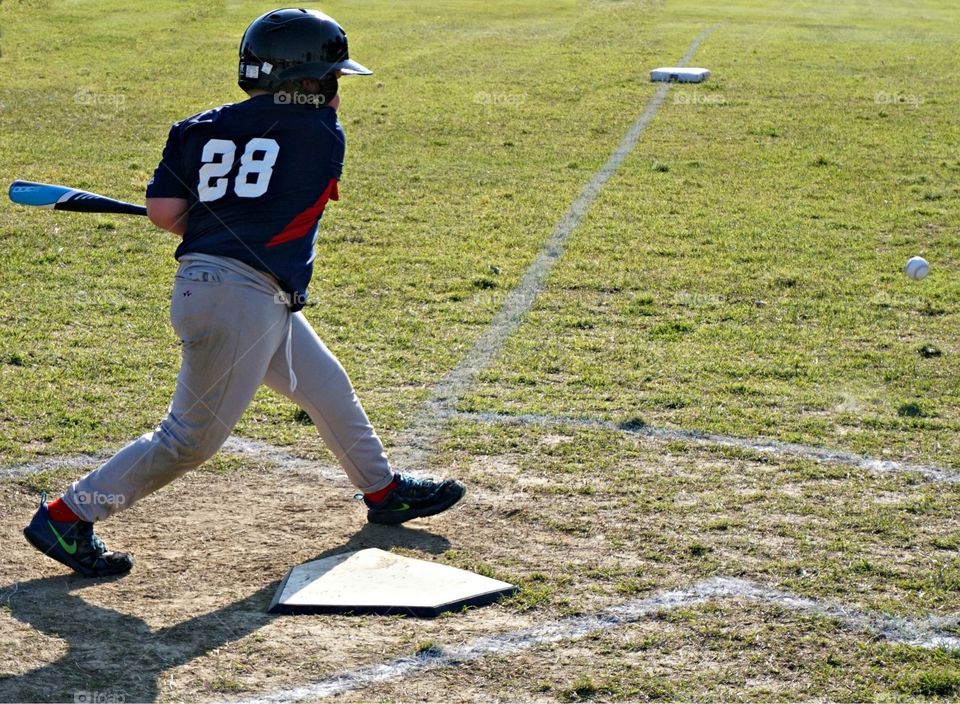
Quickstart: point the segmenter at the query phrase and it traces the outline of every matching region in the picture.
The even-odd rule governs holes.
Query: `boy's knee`
[[[191,469],[198,466],[215,455],[225,440],[218,435],[215,436],[209,433],[201,433],[172,431],[162,424],[158,432],[162,435],[161,442],[165,449],[172,457],[173,462],[176,467],[184,469]]]
[[[186,444],[180,445],[176,448],[176,461],[179,466],[192,468],[198,466],[209,459],[213,457],[219,448],[219,445],[214,446],[202,444]]]

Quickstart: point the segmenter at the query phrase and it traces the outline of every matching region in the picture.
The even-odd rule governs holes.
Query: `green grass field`
[[[705,85],[673,87],[642,139],[593,204],[521,325],[457,404],[457,411],[592,419],[803,444],[960,471],[960,127],[956,114],[960,8],[947,0],[777,2],[773,0],[355,3],[338,0],[321,5],[347,27],[353,56],[377,75],[341,81],[348,150],[340,201],[323,216],[309,319],[345,365],[384,440],[395,450],[437,383],[469,352],[580,191],[607,159],[655,93],[648,70],[677,62],[696,36],[716,25],[691,62],[713,71]],[[57,492],[81,470],[62,469],[0,482],[5,552],[0,559],[0,701],[71,699],[78,690],[122,694],[127,700],[204,701],[261,694],[416,651],[419,642],[451,643],[596,610],[713,576],[738,577],[848,607],[920,619],[960,611],[960,490],[907,472],[877,474],[847,466],[568,425],[481,423],[465,415],[446,424],[427,469],[464,478],[472,486],[466,507],[400,533],[366,532],[343,487],[286,475],[256,458],[225,456],[104,525],[104,535],[140,560],[129,579],[102,585],[63,578],[59,565],[42,563],[19,536],[40,487]],[[48,212],[3,204],[0,214],[0,467],[119,446],[160,421],[173,388],[180,350],[166,319],[176,239],[137,218]],[[267,5],[245,2],[13,2],[0,3],[0,178],[63,183],[138,202],[173,120],[243,96],[234,84],[238,35]],[[345,696],[349,701],[886,700],[960,697],[960,653],[897,644],[769,605],[726,603],[685,608],[577,643],[559,643]],[[266,619],[262,608],[288,566],[362,540],[518,581],[522,593],[499,606],[432,621],[322,617]],[[333,463],[294,406],[264,389],[236,433]],[[107,627],[163,629],[189,618],[226,635],[208,640],[174,628],[165,654],[113,639]],[[231,534],[248,552],[227,552],[209,521],[210,498],[242,497]],[[73,632],[45,611],[49,595],[66,597],[88,630]],[[915,253],[932,262],[929,278],[912,282],[901,267]],[[140,664],[123,671],[124,647],[139,652]]]

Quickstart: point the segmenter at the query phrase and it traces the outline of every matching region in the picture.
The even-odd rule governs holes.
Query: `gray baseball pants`
[[[99,521],[129,506],[212,457],[225,442],[262,383],[294,401],[306,411],[353,484],[362,492],[373,492],[388,486],[393,474],[381,442],[370,423],[346,373],[301,313],[291,313],[283,301],[283,292],[273,278],[235,259],[194,254],[182,257],[173,288],[170,318],[182,345],[182,364],[168,413],[156,429],[129,444],[108,461],[70,486],[62,499],[82,520]]]

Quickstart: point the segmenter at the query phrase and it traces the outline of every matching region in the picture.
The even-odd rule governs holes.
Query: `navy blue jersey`
[[[312,273],[318,222],[328,200],[337,200],[346,140],[334,109],[306,104],[277,104],[273,95],[263,95],[203,112],[172,125],[162,159],[146,189],[146,196],[185,198],[189,204],[187,227],[175,257],[194,252],[231,257],[274,276],[291,297],[291,307],[298,311],[306,301],[306,292]]]

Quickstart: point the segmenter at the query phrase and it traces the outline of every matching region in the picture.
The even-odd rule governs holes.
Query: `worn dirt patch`
[[[514,631],[562,613],[546,601],[534,609],[497,605],[426,621],[396,617],[270,616],[265,610],[281,578],[292,565],[334,553],[370,547],[389,549],[512,578],[616,561],[616,553],[597,536],[553,530],[544,525],[542,509],[528,515],[530,502],[507,490],[502,495],[478,486],[454,512],[395,528],[369,525],[348,484],[260,467],[233,471],[203,471],[192,473],[97,527],[108,547],[132,551],[137,564],[129,576],[110,580],[86,580],[36,553],[19,534],[36,506],[36,493],[14,482],[0,482],[0,502],[5,518],[0,533],[5,548],[0,563],[0,701],[73,700],[77,692],[97,692],[131,701],[219,699],[292,687],[362,666],[414,653],[422,642],[462,643],[484,635]],[[610,600],[590,593],[560,601],[561,607],[580,611]],[[565,515],[573,502],[549,513]]]
[[[859,607],[926,612],[932,604],[943,614],[955,606],[947,568],[923,578],[924,553],[902,548],[956,532],[956,520],[941,489],[894,478],[861,476],[842,482],[768,460],[720,459],[701,448],[675,449],[584,432],[558,457],[536,455],[536,431],[529,431],[529,443],[492,439],[484,456],[450,446],[443,457],[452,474],[468,479],[470,490],[463,504],[448,514],[395,528],[369,525],[347,482],[312,473],[235,462],[190,474],[97,528],[109,546],[134,552],[137,563],[132,574],[117,580],[85,580],[37,554],[19,534],[37,504],[35,492],[14,481],[0,482],[0,506],[7,519],[0,528],[0,694],[0,701],[73,700],[78,692],[95,692],[129,701],[208,701],[247,697],[299,686],[415,653],[427,643],[450,647],[605,608],[714,575],[738,576]],[[828,647],[834,628],[828,622],[781,620],[778,613],[757,613],[730,605],[721,611],[683,610],[595,638],[494,657],[345,695],[350,701],[555,701],[689,697],[701,689],[725,698],[742,689],[759,697],[798,698],[823,690],[828,655],[870,682],[874,656],[861,650],[861,636],[849,636]],[[501,604],[429,620],[395,617],[269,616],[265,608],[289,567],[324,555],[375,546],[478,571],[518,583],[521,594]],[[905,498],[874,516],[862,516],[873,495]],[[788,648],[803,664],[793,673],[778,654]],[[773,631],[761,638],[754,634],[762,622]],[[826,639],[811,640],[810,630],[826,630]],[[565,471],[567,466],[592,467],[590,473]]]
[[[73,699],[75,692],[95,690],[123,696],[128,701],[205,698],[217,693],[258,692],[278,686],[288,686],[387,657],[412,653],[417,642],[443,633],[446,638],[510,628],[526,620],[496,607],[431,621],[395,618],[311,617],[272,617],[265,610],[279,582],[290,566],[328,554],[367,547],[396,548],[430,559],[451,549],[467,550],[481,560],[485,556],[475,532],[463,529],[468,511],[416,522],[406,529],[367,525],[363,511],[345,487],[293,475],[252,470],[233,473],[198,472],[184,478],[97,527],[108,546],[133,551],[137,565],[127,577],[111,580],[84,580],[35,552],[19,534],[35,507],[36,496],[13,483],[0,483],[0,504],[7,519],[0,530],[5,548],[0,566],[0,653],[3,659],[0,699],[7,701]]]

